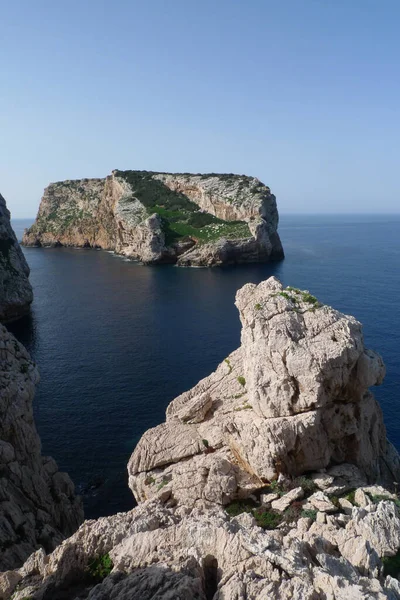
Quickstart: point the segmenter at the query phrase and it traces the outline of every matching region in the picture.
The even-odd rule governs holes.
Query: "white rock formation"
[[[19,318],[28,312],[31,303],[33,299],[32,289],[28,279],[29,273],[29,268],[10,224],[10,214],[6,206],[5,199],[0,195],[0,322],[6,322]]]
[[[35,224],[24,234],[24,245],[43,246],[61,245],[105,248],[146,263],[176,262],[183,266],[209,266],[247,262],[259,262],[283,258],[283,251],[277,230],[278,216],[276,201],[269,188],[253,177],[234,175],[202,175],[157,173],[142,171],[115,171],[106,179],[87,179],[54,183],[45,190]]]
[[[280,473],[293,475],[345,462],[358,465],[366,480],[390,485],[400,477],[399,457],[387,440],[380,408],[367,387],[381,383],[385,371],[381,357],[364,347],[361,324],[352,317],[344,315],[327,306],[322,306],[308,293],[290,288],[284,289],[278,280],[271,278],[258,285],[247,284],[237,294],[236,301],[242,324],[242,346],[222,362],[214,373],[174,400],[167,409],[167,422],[146,432],[135,449],[128,466],[130,486],[138,500],[142,501],[168,491],[181,503],[192,505],[199,501],[212,501],[222,504],[247,496],[266,482],[277,478]],[[342,477],[340,484],[342,491],[350,486]],[[335,474],[346,476],[346,470],[339,467]],[[325,477],[324,486],[329,490],[330,480]]]
[[[398,456],[393,447],[387,445],[381,413],[367,387],[383,379],[382,359],[364,348],[359,322],[320,304],[307,293],[284,288],[273,278],[258,286],[248,285],[238,292],[237,301],[242,322],[242,346],[220,365],[217,371],[169,404],[166,423],[146,432],[129,462],[130,484],[140,504],[130,512],[83,523],[77,532],[47,555],[42,549],[31,555],[21,568],[0,574],[0,599],[27,600],[82,600],[175,600],[400,600],[399,562],[400,558],[400,503],[396,494],[375,483],[379,479],[391,484],[398,475]]]
[[[74,496],[74,487],[67,474],[60,472],[53,458],[41,456],[40,440],[33,421],[32,403],[36,384],[38,380],[38,372],[27,351],[4,327],[0,325],[0,568],[5,569],[20,565],[33,551],[42,546],[49,552],[54,548],[67,536],[72,534],[83,520],[82,504],[78,498]]]
[[[215,505],[195,508],[165,504],[156,499],[149,500],[130,512],[87,522],[73,535],[48,556],[41,550],[32,555],[21,569],[0,574],[0,598],[18,600],[29,597],[33,600],[52,600],[88,598],[92,600],[151,600],[155,599],[216,600],[354,600],[400,600],[400,583],[384,573],[382,558],[396,555],[400,545],[400,513],[392,500],[385,500],[373,505],[367,515],[364,509],[353,507],[352,519],[341,514],[326,517],[322,512],[323,519],[300,516],[290,523],[285,522],[274,530],[263,530],[250,512],[230,518],[222,508]],[[97,579],[92,569],[95,559],[109,566]]]

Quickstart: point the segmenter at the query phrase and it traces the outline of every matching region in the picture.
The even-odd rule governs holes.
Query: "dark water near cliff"
[[[138,439],[146,429],[164,420],[164,412],[168,402],[212,371],[223,358],[239,345],[240,327],[236,309],[233,304],[236,290],[246,282],[258,282],[274,274],[285,284],[308,289],[323,301],[357,317],[363,322],[367,344],[383,354],[388,370],[385,384],[375,392],[383,407],[389,436],[400,449],[400,216],[282,216],[280,231],[287,258],[282,263],[221,269],[180,269],[168,266],[144,267],[102,251],[63,249],[25,249],[35,294],[32,316],[13,326],[13,330],[28,348],[39,365],[42,379],[35,400],[35,414],[45,453],[53,455],[62,469],[68,471],[79,488],[101,484],[95,491],[85,494],[86,516],[92,517],[130,508],[134,503],[126,481],[126,463]],[[30,222],[15,221],[14,225],[19,237]]]

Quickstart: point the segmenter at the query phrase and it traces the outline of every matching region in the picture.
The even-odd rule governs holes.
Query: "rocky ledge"
[[[283,258],[282,246],[277,232],[278,214],[275,198],[267,187],[256,178],[230,174],[175,174],[140,171],[116,171],[104,179],[87,179],[54,183],[46,187],[35,223],[24,235],[23,244],[30,246],[70,246],[103,248],[146,263],[176,263],[182,266],[209,266],[266,261]]]
[[[5,322],[17,319],[27,313],[33,298],[32,289],[28,279],[29,273],[29,268],[10,224],[10,214],[6,206],[5,199],[0,195],[0,322]]]
[[[387,440],[381,412],[368,387],[383,380],[384,367],[380,356],[364,347],[361,326],[356,320],[318,302],[309,292],[285,288],[274,277],[258,285],[247,285],[238,292],[236,300],[242,324],[242,344],[212,374],[168,405],[166,423],[146,432],[132,455],[128,468],[130,485],[140,505],[130,512],[86,522],[49,555],[42,549],[31,555],[21,568],[0,574],[0,598],[40,600],[83,599],[98,600],[153,599],[208,600],[362,600],[400,600],[400,504],[396,488],[400,473],[399,456]]]
[[[80,499],[74,496],[74,486],[67,474],[59,472],[54,460],[50,457],[41,456],[41,443],[34,424],[32,406],[36,383],[39,378],[36,367],[26,350],[4,327],[0,325],[0,568],[4,570],[18,566],[37,548],[42,547],[50,552],[67,536],[71,535],[83,520],[83,511]]]

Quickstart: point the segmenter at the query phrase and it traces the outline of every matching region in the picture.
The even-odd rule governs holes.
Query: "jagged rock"
[[[300,486],[291,490],[278,499],[273,501],[271,505],[273,509],[279,512],[283,512],[295,501],[304,497],[304,491]]]
[[[123,600],[130,598],[144,600],[174,598],[208,600],[266,600],[270,598],[316,600],[324,599],[337,600],[354,599],[397,600],[398,583],[391,578],[380,578],[381,557],[396,551],[400,545],[398,510],[393,502],[380,502],[375,513],[365,517],[362,509],[355,507],[353,518],[346,524],[340,524],[339,520],[321,513],[323,518],[312,524],[309,518],[302,518],[283,529],[265,531],[257,525],[252,515],[244,514],[231,518],[216,504],[205,509],[163,505],[158,500],[149,500],[129,512],[84,523],[76,533],[47,556],[40,552],[34,554],[20,570],[0,575],[0,597],[5,600],[12,592],[14,600],[30,597],[43,600],[79,599],[83,596],[95,600]],[[90,580],[88,573],[89,566],[95,557],[101,558],[108,554],[112,561],[112,572],[101,581]],[[382,534],[374,535],[372,531],[379,521]],[[1,594],[6,588],[9,595]]]
[[[351,515],[352,513],[353,506],[354,506],[348,499],[344,498],[339,498],[338,501],[341,508],[344,512],[346,514]]]
[[[19,565],[34,551],[41,545],[48,551],[52,550],[64,537],[72,534],[83,519],[82,503],[74,494],[74,487],[67,474],[59,472],[56,463],[48,457],[41,456],[40,440],[33,421],[32,402],[36,383],[39,378],[37,369],[26,350],[4,326],[0,326],[0,567],[3,571]]]
[[[326,473],[316,473],[312,478],[315,484],[320,490],[324,490],[330,487],[334,481],[334,477],[329,475]]]
[[[319,511],[326,513],[336,512],[337,508],[322,491],[319,491],[310,496],[309,501],[311,505]]]
[[[128,466],[130,486],[139,502],[155,496],[161,483],[167,481],[172,494],[178,502],[190,505],[210,499],[210,478],[213,462],[222,459],[226,466],[225,485],[214,495],[223,504],[247,496],[283,474],[296,475],[312,470],[328,468],[328,472],[315,474],[314,481],[328,494],[339,494],[355,487],[378,481],[390,486],[400,475],[399,457],[387,441],[381,410],[366,386],[382,381],[384,367],[380,356],[364,348],[361,323],[327,306],[322,306],[307,292],[283,287],[277,279],[271,278],[258,285],[248,284],[238,291],[236,301],[242,324],[242,346],[221,363],[215,372],[173,401],[167,409],[167,422],[146,432],[135,449]]]
[[[182,266],[210,266],[248,262],[260,262],[283,258],[283,251],[277,230],[278,216],[275,198],[267,187],[256,178],[236,175],[202,175],[158,173],[142,171],[116,171],[104,179],[87,179],[54,183],[45,189],[35,224],[24,234],[23,243],[30,246],[49,246],[60,245],[104,248],[146,263],[177,263]]]
[[[360,488],[356,490],[354,498],[356,504],[361,507],[365,508],[372,504],[372,502],[368,497],[366,493]]]
[[[6,206],[5,199],[0,195],[0,322],[5,322],[17,319],[28,312],[33,299],[32,289],[28,279],[29,275],[29,268],[10,223],[10,214]]]

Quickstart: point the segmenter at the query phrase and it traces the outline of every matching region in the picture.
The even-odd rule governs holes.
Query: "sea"
[[[42,442],[42,452],[55,458],[61,470],[68,472],[84,499],[86,518],[92,518],[130,509],[136,504],[127,484],[126,464],[143,431],[164,421],[167,403],[214,370],[221,361],[240,344],[240,323],[234,303],[236,291],[247,282],[258,283],[274,274],[286,285],[307,289],[321,301],[357,318],[362,322],[367,346],[381,353],[388,368],[384,385],[373,389],[382,406],[389,439],[400,449],[400,215],[281,215],[279,230],[286,256],[282,262],[221,268],[179,268],[172,266],[145,266],[102,250],[58,248],[50,249],[24,248],[35,296],[31,315],[9,326],[37,362],[41,376],[34,402],[35,419]],[[14,220],[13,225],[19,239],[33,220]]]

